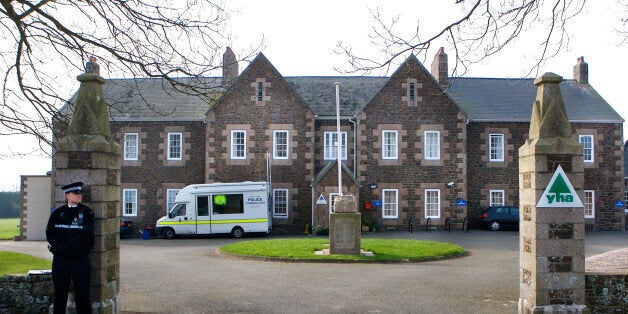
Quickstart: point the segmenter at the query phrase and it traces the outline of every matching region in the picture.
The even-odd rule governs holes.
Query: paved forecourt
[[[468,233],[460,232],[389,232],[365,233],[362,237],[407,238],[451,242],[461,246],[471,254],[459,259],[419,263],[367,264],[325,263],[296,263],[272,262],[227,258],[216,254],[215,250],[221,246],[238,241],[230,238],[189,238],[170,240],[122,239],[120,247],[121,303],[123,312],[180,313],[236,312],[334,312],[353,313],[376,312],[449,313],[516,313],[519,294],[519,233],[515,231],[493,232],[473,230]],[[628,247],[628,232],[592,232],[585,237],[587,257],[597,254]],[[42,257],[49,256],[44,242],[25,242],[0,241],[0,250],[18,251]],[[245,240],[259,240],[267,237],[253,237]]]

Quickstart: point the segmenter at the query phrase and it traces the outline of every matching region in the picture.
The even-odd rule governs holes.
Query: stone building
[[[273,227],[275,231],[303,232],[307,226],[326,226],[334,195],[338,192],[337,150],[339,141],[342,158],[342,193],[356,195],[364,218],[380,229],[406,230],[410,218],[422,224],[429,218],[433,224],[442,226],[448,216],[460,223],[466,216],[473,227],[484,209],[492,205],[518,205],[518,150],[526,138],[536,89],[531,79],[447,77],[447,55],[440,49],[429,71],[411,54],[390,77],[283,76],[261,52],[240,74],[232,51],[228,49],[224,56],[223,77],[205,78],[206,86],[215,87],[215,101],[191,97],[158,79],[109,79],[104,86],[105,97],[111,106],[111,130],[123,148],[121,215],[143,226],[151,225],[166,213],[178,190],[189,184],[200,183],[271,180],[273,187]],[[615,202],[624,198],[623,120],[588,82],[588,66],[580,57],[574,69],[574,79],[562,82],[561,89],[575,138],[582,144],[585,161],[585,217],[589,227],[602,230],[624,230],[624,209],[615,207]],[[337,138],[335,82],[340,83],[340,142]],[[71,102],[60,111],[66,115],[72,108]]]

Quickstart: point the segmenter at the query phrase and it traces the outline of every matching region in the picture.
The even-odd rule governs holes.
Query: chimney
[[[237,63],[236,57],[234,53],[230,47],[227,47],[223,55],[223,63],[222,67],[223,73],[222,82],[223,86],[227,86],[231,84],[234,79],[238,76],[239,72],[238,61]]]
[[[575,80],[579,83],[584,83],[582,84],[588,83],[588,64],[584,61],[584,57],[580,56],[577,60],[577,64],[573,67],[573,75]]]
[[[431,74],[436,80],[439,84],[444,85],[448,83],[448,57],[444,52],[444,48],[441,46],[435,56],[431,66]]]
[[[100,75],[100,67],[98,63],[97,64],[97,59],[95,56],[91,56],[88,62],[86,63],[85,68],[85,73],[94,73],[98,75]]]

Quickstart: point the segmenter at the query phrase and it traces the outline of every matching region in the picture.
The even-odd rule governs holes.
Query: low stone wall
[[[54,291],[51,275],[5,275],[0,278],[0,313],[48,313],[50,305],[52,304]]]
[[[585,274],[586,298],[587,307],[594,313],[628,313],[628,274],[623,275],[617,274],[590,274]]]

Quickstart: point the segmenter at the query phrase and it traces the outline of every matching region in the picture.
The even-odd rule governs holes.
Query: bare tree
[[[403,30],[398,30],[399,16],[387,21],[379,9],[371,10],[372,16],[375,23],[371,29],[370,37],[372,44],[381,48],[376,57],[359,55],[353,51],[351,47],[344,43],[339,43],[335,52],[348,56],[350,68],[343,71],[368,73],[375,70],[389,70],[393,63],[407,56],[410,52],[423,57],[432,44],[447,41],[449,54],[455,57],[453,73],[460,75],[465,73],[470,66],[498,53],[515,42],[524,32],[532,32],[540,38],[538,53],[532,61],[528,75],[538,71],[544,61],[554,56],[568,44],[569,38],[568,28],[575,18],[583,14],[588,1],[583,0],[456,0],[450,3],[448,15],[453,17],[435,31],[428,32],[419,19],[412,34],[403,35]],[[625,43],[628,32],[628,4],[623,0],[617,0],[617,9],[625,9],[618,16],[619,23],[616,32],[624,35],[621,44]]]
[[[619,9],[617,26],[615,30],[619,34],[620,38],[620,45],[624,45],[624,44],[628,43],[628,2],[623,1],[625,2],[619,2],[621,3],[621,7]]]
[[[75,0],[0,0],[0,64],[2,71],[2,101],[0,105],[0,135],[28,134],[36,137],[45,152],[50,144],[51,117],[71,95],[71,90],[66,87],[76,75],[82,73],[86,61],[94,55],[109,75],[114,76],[161,78],[174,89],[201,97],[213,98],[213,90],[199,80],[176,80],[181,77],[198,78],[215,74],[222,64],[221,55],[230,38],[224,27],[229,15],[221,2],[203,0],[170,1],[150,0],[109,0],[105,1]],[[251,47],[249,51],[241,53],[240,59],[249,59],[262,46],[260,41],[260,47]]]

